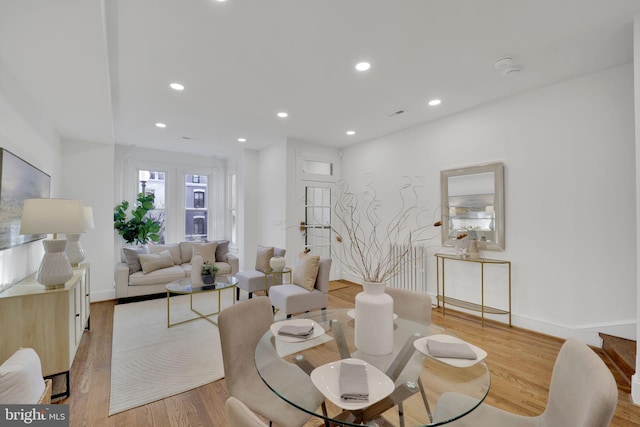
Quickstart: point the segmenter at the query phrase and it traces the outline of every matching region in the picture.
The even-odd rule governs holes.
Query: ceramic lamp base
[[[65,252],[66,240],[52,240],[48,239],[43,241],[45,252],[38,271],[36,275],[36,280],[48,289],[52,289],[64,287],[65,283],[73,277],[73,271],[68,258]]]
[[[82,234],[76,233],[78,234],[65,234],[67,241],[65,252],[72,266],[72,267],[76,267],[85,259],[85,255],[82,247],[79,241]]]

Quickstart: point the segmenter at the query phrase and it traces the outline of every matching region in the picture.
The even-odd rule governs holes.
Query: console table
[[[511,305],[511,262],[506,260],[500,260],[484,258],[470,259],[451,254],[436,253],[437,295],[437,307],[442,301],[442,314],[445,315],[445,303],[467,309],[481,312],[482,324],[484,327],[485,313],[509,315],[509,326],[512,326]],[[481,304],[478,304],[446,296],[445,285],[445,260],[476,263],[480,264],[481,268]],[[508,310],[486,306],[484,294],[485,286],[485,276],[484,278],[485,265],[508,265]],[[442,294],[440,294],[440,285],[442,282]]]
[[[29,347],[34,349],[40,358],[44,377],[51,377],[64,374],[66,378],[66,392],[53,395],[52,399],[70,395],[70,370],[83,333],[89,326],[90,304],[90,268],[88,263],[81,263],[74,271],[73,277],[62,287],[57,289],[47,289],[37,282],[33,274],[0,293],[0,322],[3,326],[3,332],[0,336],[0,360],[4,361],[21,347]]]

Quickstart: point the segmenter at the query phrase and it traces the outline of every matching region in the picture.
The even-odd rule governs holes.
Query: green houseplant
[[[154,203],[155,196],[151,194],[138,193],[135,206],[131,211],[131,217],[126,213],[130,203],[125,200],[114,207],[114,227],[127,243],[132,244],[132,243],[145,244],[151,242],[157,242],[161,239],[159,233],[163,224],[156,219],[148,217],[147,213],[155,208]]]
[[[202,264],[201,271],[203,283],[210,284],[215,282],[215,277],[219,270],[218,266],[207,261]]]

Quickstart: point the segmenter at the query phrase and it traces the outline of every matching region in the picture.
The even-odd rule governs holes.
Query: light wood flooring
[[[91,331],[85,332],[71,371],[71,397],[61,402],[70,405],[70,425],[95,427],[115,426],[228,426],[224,403],[228,396],[223,379],[191,391],[108,417],[113,312],[115,300],[91,304]],[[484,329],[480,325],[478,318],[447,309],[447,315],[443,317],[440,311],[434,308],[432,318],[434,323],[449,329],[462,338],[482,346],[488,352],[487,363],[492,373],[492,384],[486,402],[509,411],[525,415],[538,415],[544,410],[554,361],[563,341],[559,339],[486,321]],[[612,427],[640,426],[640,407],[632,404],[628,383],[616,372],[619,388],[619,400]],[[329,308],[353,308],[355,295],[362,289],[357,284],[330,291]],[[320,422],[316,420],[307,425],[320,426]]]

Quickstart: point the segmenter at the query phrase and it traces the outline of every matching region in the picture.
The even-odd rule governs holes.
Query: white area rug
[[[163,298],[154,300],[119,305],[115,306],[111,374],[111,390],[109,416],[111,415],[193,389],[224,377],[223,366],[218,327],[203,319],[167,328],[167,299]],[[189,296],[173,296],[171,300],[171,323],[197,316],[189,310]],[[194,296],[194,308],[204,313],[217,312],[217,293],[208,293]],[[232,304],[232,290],[222,291],[222,308]]]

